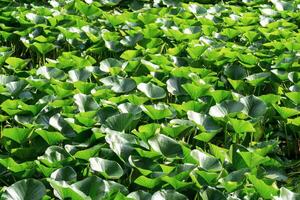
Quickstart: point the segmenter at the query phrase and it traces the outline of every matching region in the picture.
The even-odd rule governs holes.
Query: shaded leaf
[[[39,181],[34,179],[26,179],[19,181],[10,186],[11,187],[6,188],[5,192],[2,194],[1,199],[6,200],[14,200],[18,199],[23,200],[39,200],[43,198],[43,197],[46,193],[46,189],[42,182]]]
[[[115,161],[113,161],[96,157],[94,157],[89,159],[91,169],[94,171],[99,172],[106,178],[111,179],[119,179],[123,174],[123,170],[119,164]]]

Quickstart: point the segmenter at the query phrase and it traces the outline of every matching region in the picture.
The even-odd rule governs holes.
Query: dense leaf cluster
[[[141,199],[145,200],[218,199],[236,200],[241,199],[299,199],[300,185],[299,169],[300,143],[300,1],[262,0],[203,1],[145,0],[60,0],[34,1],[0,0],[0,123],[1,127],[0,150],[0,197],[5,200],[23,199],[27,200],[52,199]]]

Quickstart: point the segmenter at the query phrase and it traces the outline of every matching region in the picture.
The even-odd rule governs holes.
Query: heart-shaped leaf
[[[128,193],[127,189],[122,185],[118,183],[111,181],[104,180],[96,176],[90,176],[86,178],[73,184],[72,185],[71,187],[76,191],[80,191],[84,194],[92,199],[102,199],[109,195],[110,193],[119,192],[120,192],[125,195]]]
[[[119,70],[120,70],[122,66],[122,62],[116,59],[112,58],[108,58],[100,62],[100,70],[107,73],[117,74]]]
[[[191,151],[191,156],[198,162],[199,166],[200,167],[205,170],[210,171],[220,171],[222,170],[222,166],[219,160],[216,158],[212,156],[195,149]]]
[[[228,115],[229,114],[233,113],[237,113],[241,111],[244,107],[244,105],[242,103],[229,100],[226,100],[221,103],[211,107],[209,111],[209,114],[213,117],[217,117],[222,118]]]
[[[17,70],[21,70],[25,68],[29,62],[30,61],[29,59],[25,59],[25,60],[20,58],[14,57],[9,57],[5,62],[15,69]]]
[[[122,113],[120,114],[114,115],[106,119],[105,123],[110,129],[118,131],[124,131],[133,128],[135,118],[134,117],[131,113]]]
[[[248,180],[252,183],[258,192],[263,198],[267,199],[271,199],[272,197],[277,195],[278,191],[279,190],[270,185],[267,185],[264,181],[259,179],[254,175],[248,174],[247,176]]]
[[[116,93],[127,93],[134,89],[136,86],[136,85],[135,81],[129,78],[124,78],[113,76],[109,77],[106,77],[100,80],[104,85],[111,87],[111,90],[115,92]]]
[[[173,199],[174,200],[187,200],[187,197],[182,194],[179,193],[179,192],[171,190],[162,190],[155,192],[152,197],[151,199],[156,199],[169,200]]]
[[[94,111],[98,109],[99,107],[98,103],[94,100],[92,96],[83,94],[76,94],[75,96],[74,94],[75,103],[77,104],[78,108],[79,111],[81,112]]]
[[[218,132],[222,129],[213,119],[213,118],[207,115],[199,113],[192,111],[187,111],[188,119],[192,121],[198,125],[203,131],[212,132]]]
[[[17,128],[7,128],[2,131],[2,136],[9,138],[19,143],[20,144],[24,142],[28,139],[29,139],[30,136],[32,132],[33,131],[29,129]]]
[[[145,105],[141,106],[141,108],[151,119],[156,120],[167,118],[173,116],[174,113],[172,111],[166,104],[155,104],[153,105]]]
[[[240,120],[231,118],[230,120],[230,124],[231,124],[235,132],[240,133],[251,132],[255,132],[255,130],[253,126],[250,122],[244,120]]]
[[[122,175],[123,177],[123,170],[119,164],[115,161],[104,159],[98,157],[94,157],[89,159],[91,169],[94,171],[101,173],[105,178],[112,179],[119,179]]]
[[[160,153],[166,157],[169,158],[183,157],[183,152],[181,146],[173,139],[162,134],[158,134],[156,135],[148,140],[148,141],[150,145],[154,150],[155,151]]]
[[[6,200],[14,200],[18,199],[29,200],[39,200],[43,198],[46,193],[46,189],[42,182],[39,181],[34,179],[25,179],[20,181],[19,181],[8,187],[3,194],[2,193],[1,199]]]
[[[240,99],[240,101],[244,106],[243,112],[251,117],[256,118],[260,117],[264,115],[267,109],[267,107],[265,103],[259,98],[253,95],[249,96],[247,96]]]
[[[166,97],[166,93],[164,89],[158,86],[153,84],[154,83],[141,83],[139,84],[138,84],[137,88],[142,92],[148,97],[152,99],[162,99]]]
[[[56,170],[52,173],[50,177],[55,180],[58,181],[76,181],[77,177],[77,174],[75,170],[71,167],[67,166],[68,167],[61,168]]]

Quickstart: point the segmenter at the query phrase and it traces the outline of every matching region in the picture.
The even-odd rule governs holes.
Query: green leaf
[[[203,200],[209,200],[214,199],[221,200],[225,200],[226,198],[223,194],[222,192],[217,189],[210,186],[208,186],[208,187],[205,191],[200,194]]]
[[[77,177],[77,173],[76,172],[72,167],[68,166],[61,168],[56,170],[52,173],[50,177],[55,180],[58,181],[68,181],[73,182],[71,181],[76,181]]]
[[[96,84],[87,82],[78,81],[74,83],[74,87],[80,91],[81,93],[89,95],[87,94],[91,94],[91,92],[96,86]]]
[[[121,113],[130,113],[136,116],[135,119],[136,119],[140,118],[139,114],[142,112],[142,108],[141,110],[140,106],[132,104],[132,103],[127,102],[125,103],[120,104],[119,103],[118,108]]]
[[[46,189],[42,182],[39,181],[34,179],[25,179],[20,181],[19,181],[8,187],[3,194],[2,193],[1,199],[6,200],[14,200],[18,199],[23,200],[39,200],[43,198],[46,193]]]
[[[42,16],[32,13],[28,13],[25,15],[26,19],[27,19],[33,23],[35,24],[39,24],[44,23],[45,18]]]
[[[172,190],[161,190],[159,191],[158,191],[153,194],[152,199],[170,200],[187,200],[188,198],[182,194],[179,193],[179,192]]]
[[[218,146],[213,144],[209,143],[209,146],[211,154],[215,156],[216,158],[220,159],[223,164],[225,160],[228,161],[229,159],[229,150]]]
[[[61,199],[89,200],[98,199],[118,200],[141,199],[219,199],[223,200],[281,198],[278,191],[274,197],[262,196],[258,190],[268,192],[269,187],[259,188],[245,175],[249,173],[275,189],[283,187],[297,193],[297,159],[300,124],[300,72],[299,53],[300,49],[299,18],[300,0],[229,0],[181,0],[76,0],[20,1],[0,0],[0,43],[11,47],[0,47],[0,199],[8,186],[22,180],[34,177],[44,183],[47,191],[39,200]],[[282,194],[292,199],[294,194],[283,189]],[[98,162],[89,162],[99,158]]]
[[[198,188],[199,187],[203,187],[200,185],[208,185],[215,184],[217,179],[218,179],[218,172],[215,172],[205,171],[202,169],[194,169],[190,174],[191,178]]]
[[[186,50],[193,60],[194,59],[199,59],[199,58],[204,52],[207,48],[207,46],[196,45],[192,47],[188,47]]]
[[[86,16],[91,17],[97,15],[99,15],[101,13],[99,8],[98,8],[92,4],[90,5],[80,1],[76,1],[75,6],[80,12]]]
[[[254,143],[250,148],[249,146],[249,150],[250,150],[257,154],[261,156],[265,156],[270,153],[275,152],[278,147],[279,142],[275,140],[267,140],[269,141],[264,141],[256,143]]]
[[[128,192],[126,188],[122,185],[118,183],[111,181],[107,181],[100,178],[96,176],[90,176],[88,177],[71,185],[73,190],[82,192],[84,194],[91,199],[104,199],[111,193],[117,192],[121,192],[123,194],[127,194]]]
[[[148,142],[153,149],[155,151],[160,153],[164,156],[168,158],[174,158],[181,157],[183,156],[183,152],[181,147],[180,144],[178,144],[176,140],[173,139],[162,134],[158,134],[148,140]]]
[[[249,96],[247,96],[240,99],[240,101],[244,106],[243,112],[249,116],[255,118],[261,117],[262,116],[266,113],[267,107],[265,103],[259,98],[253,95]]]
[[[122,62],[116,59],[112,58],[108,58],[100,62],[100,70],[107,73],[118,74],[118,73],[121,69],[122,65]]]
[[[75,117],[79,122],[85,126],[89,127],[93,127],[97,122],[98,117],[95,115],[97,115],[97,111],[90,111],[88,112],[81,112],[75,115]]]
[[[124,71],[129,72],[135,72],[133,71],[138,70],[139,64],[140,64],[139,61],[135,60],[132,60],[128,61],[124,63],[123,62],[122,68]]]
[[[63,134],[64,136],[69,137],[75,137],[76,135],[75,131],[73,129],[65,119],[59,114],[54,114],[56,115],[51,116],[49,120],[49,125],[50,125],[57,130]]]
[[[22,172],[33,169],[35,166],[34,162],[30,161],[25,162],[21,163],[17,163],[13,158],[0,155],[0,164],[6,168],[7,169],[15,173]]]
[[[32,44],[32,48],[33,46],[37,51],[43,55],[44,55],[55,49],[57,47],[54,44],[50,43],[41,43],[35,42]]]
[[[264,181],[259,179],[255,176],[250,174],[247,175],[248,180],[252,183],[259,194],[265,199],[271,199],[275,196],[277,195],[278,191],[279,190],[273,187],[274,186],[267,185]]]
[[[226,28],[222,30],[221,34],[228,37],[229,39],[233,39],[234,38],[240,34],[240,31],[235,29],[230,28]]]
[[[120,0],[100,0],[101,4],[107,6],[114,6],[120,3],[122,1]]]
[[[134,94],[129,94],[127,97],[128,101],[133,104],[138,105],[140,105],[148,101],[149,99],[146,97],[139,96]]]
[[[156,104],[152,105],[142,105],[141,108],[152,120],[158,120],[166,118],[173,116],[173,112],[171,111],[170,107],[169,107],[165,104]]]
[[[90,76],[91,75],[90,71],[89,71],[85,69],[75,69],[68,71],[68,73],[69,77],[72,82],[83,81],[87,81],[87,80]]]
[[[17,80],[15,76],[8,76],[1,74],[0,75],[0,85],[4,85],[10,82],[16,81]]]
[[[211,92],[211,96],[213,97],[216,103],[219,103],[227,99],[233,98],[232,97],[232,95],[231,91],[223,90],[216,90]]]
[[[74,94],[74,99],[79,111],[82,112],[94,111],[98,109],[99,107],[98,103],[95,101],[91,95],[80,94],[76,94],[75,96]]]
[[[203,102],[199,101],[195,101],[191,100],[192,101],[183,102],[180,106],[179,104],[179,109],[181,109],[185,111],[186,111],[186,112],[191,110],[192,111],[198,112],[203,110],[205,108],[206,104]]]
[[[123,52],[120,57],[125,60],[131,60],[138,56],[140,52],[137,50],[127,50]]]
[[[183,83],[184,82],[183,79],[178,78],[174,77],[169,79],[165,82],[167,83],[167,88],[168,92],[174,95],[181,95],[185,94],[185,93],[182,88],[181,86]]]
[[[160,179],[164,181],[171,185],[174,189],[178,190],[190,187],[194,184],[192,182],[188,182],[177,180],[176,178],[167,176],[160,177],[162,178]]]
[[[30,59],[25,59],[25,60],[20,58],[14,57],[9,57],[5,62],[15,69],[17,70],[21,70],[25,68],[30,61]]]
[[[203,131],[211,133],[215,132],[215,133],[220,131],[222,129],[213,119],[213,118],[207,115],[199,113],[192,111],[187,111],[188,119],[192,121],[197,124],[198,128],[199,126],[202,131]]]
[[[138,185],[142,186],[146,188],[152,189],[160,185],[161,181],[160,178],[154,178],[152,179],[145,176],[139,176],[139,177],[135,179],[134,183]]]
[[[148,69],[148,71],[153,72],[159,72],[160,68],[160,66],[158,64],[161,63],[161,64],[164,63],[165,64],[169,62],[167,61],[166,63],[164,59],[162,62],[162,63],[161,62],[161,60],[159,60],[163,57],[156,57],[152,56],[150,57],[154,57],[153,58],[152,62],[147,60],[141,59],[141,63],[144,69]]]
[[[129,78],[125,78],[114,76],[109,76],[111,77],[106,77],[99,80],[103,83],[103,84],[110,87],[112,91],[113,91],[116,93],[127,93],[134,89],[136,86],[136,85],[135,81]]]
[[[132,192],[126,196],[129,198],[131,198],[135,200],[151,200],[152,195],[149,193],[142,190],[140,190]]]
[[[231,124],[235,132],[237,133],[254,132],[255,132],[255,130],[253,126],[250,122],[244,120],[240,120],[231,118],[230,120],[230,124]]]
[[[69,156],[71,155],[64,149],[58,146],[51,146],[47,148],[44,154],[44,155],[38,157],[38,160],[50,167],[59,167],[66,163],[70,162],[73,159]]]
[[[284,107],[279,106],[275,104],[273,104],[273,106],[283,119],[286,119],[293,116],[300,114],[300,111],[297,110],[292,108]]]
[[[267,95],[263,95],[259,97],[261,100],[265,102],[265,104],[269,106],[273,104],[276,104],[280,101],[281,97],[280,95],[270,94],[265,94]]]
[[[267,80],[271,75],[271,73],[269,72],[263,72],[259,73],[256,73],[246,77],[246,79],[251,85],[256,86],[260,85],[261,84]]]
[[[64,71],[61,70],[56,68],[43,66],[43,67],[38,68],[36,72],[37,75],[41,75],[47,79],[56,79],[61,80],[65,78],[66,76],[64,72]]]
[[[154,171],[160,170],[158,164],[154,163],[152,159],[148,158],[144,158],[137,156],[133,156],[131,155],[128,159],[129,162],[131,166],[137,169],[141,174],[146,176],[150,174]]]
[[[3,122],[8,120],[9,118],[9,116],[1,115],[0,116],[0,122]]]
[[[121,114],[114,115],[106,119],[105,123],[110,129],[118,131],[124,131],[130,129],[132,129],[134,124],[134,119],[135,121],[134,115],[130,113],[119,113]]]
[[[20,95],[20,94],[25,87],[26,87],[27,83],[26,81],[22,80],[18,81],[10,82],[6,84],[6,88],[8,91],[12,96],[16,96]]]
[[[241,62],[251,65],[256,65],[258,61],[258,58],[255,56],[251,54],[239,54],[238,56]]]
[[[287,123],[290,124],[292,124],[296,126],[300,126],[300,117],[299,117],[292,119],[288,119]]]
[[[163,133],[165,133],[165,134],[174,138],[176,138],[183,133],[188,130],[191,126],[187,125],[174,124],[170,124],[170,126],[163,126],[162,129]]]
[[[150,123],[152,124],[148,124],[139,126],[138,131],[139,132],[134,132],[135,136],[136,135],[143,140],[146,141],[153,136],[154,136],[157,131],[158,129],[159,131],[160,125],[155,123]]]
[[[278,197],[273,198],[276,200],[296,200],[300,198],[300,194],[299,193],[295,193],[291,191],[284,187],[281,187],[280,190],[280,196]]]
[[[5,130],[4,128],[1,135],[5,137],[9,138],[15,141],[20,144],[23,143],[30,138],[32,131],[31,129],[23,128],[6,128]]]
[[[204,169],[204,170],[216,172],[214,171],[221,171],[223,168],[219,160],[216,158],[210,155],[195,149],[191,151],[191,155],[198,163],[200,168]]]
[[[225,187],[226,191],[231,192],[235,191],[244,184],[244,181],[246,177],[245,174],[246,173],[250,171],[247,169],[242,169],[240,170],[234,171],[230,173],[225,177],[219,180],[220,183]]]
[[[289,2],[283,1],[271,0],[271,1],[274,5],[276,9],[277,10],[279,11],[292,10],[293,8],[292,4]]]
[[[111,130],[106,130],[106,134],[105,139],[107,143],[108,143],[110,147],[123,161],[127,162],[129,157],[134,149],[133,146],[136,146],[138,143],[137,139],[134,135],[130,134],[126,134],[124,133]]]
[[[238,152],[237,154],[240,156],[246,165],[247,167],[252,168],[257,167],[259,165],[264,163],[268,161],[269,160],[265,157],[261,156],[258,154],[251,152]]]
[[[88,196],[84,193],[76,188],[74,188],[66,182],[64,181],[58,181],[51,179],[47,179],[54,191],[55,196],[60,199],[68,199],[85,200],[89,200],[92,198],[88,198]]]
[[[123,170],[119,164],[115,161],[113,161],[96,157],[94,157],[89,159],[91,169],[96,172],[98,172],[106,178],[111,179],[118,179],[123,176]]]
[[[62,133],[56,132],[51,132],[44,130],[38,129],[40,130],[35,130],[35,132],[39,135],[50,145],[54,145],[60,143],[65,140],[68,139],[61,134]]]
[[[138,90],[139,90],[145,94],[148,98],[155,99],[162,99],[166,97],[166,93],[164,89],[158,86],[153,84],[154,83],[141,83],[137,85]]]
[[[182,84],[182,88],[184,88],[184,89],[194,100],[200,97],[208,95],[210,93],[211,87],[210,85],[204,85],[198,86],[192,83],[187,83],[183,85]]]
[[[194,137],[194,139],[196,139],[204,142],[208,142],[212,139],[214,138],[217,133],[218,132],[210,132],[212,133],[207,132],[203,132],[199,134]]]
[[[77,151],[73,156],[76,158],[86,160],[90,160],[88,159],[97,155],[101,149],[101,145],[96,145],[90,148],[85,148],[87,149]]]
[[[1,67],[8,57],[9,58],[13,53],[13,51],[11,51],[11,48],[7,47],[0,47],[0,65]]]
[[[226,100],[221,103],[211,107],[209,111],[209,114],[213,117],[223,118],[224,117],[232,113],[237,113],[243,110],[244,106],[242,103],[234,101],[228,100]]]
[[[123,45],[127,47],[132,47],[136,45],[136,43],[143,39],[143,35],[141,33],[137,33],[132,35],[126,36],[119,42]]]
[[[291,92],[284,94],[296,104],[299,105],[300,103],[300,92]]]
[[[65,98],[73,95],[73,91],[69,89],[65,89],[61,86],[63,85],[51,85],[52,89],[53,87],[54,92],[56,95],[57,96],[61,98]]]
[[[243,34],[249,41],[250,42],[252,43],[254,41],[258,38],[259,35],[260,34],[254,31],[248,31]]]

